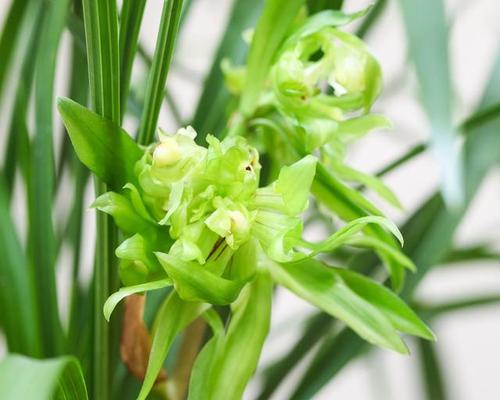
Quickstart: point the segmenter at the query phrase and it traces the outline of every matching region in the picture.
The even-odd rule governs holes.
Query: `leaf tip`
[[[113,296],[110,296],[106,301],[103,307],[103,314],[106,321],[109,322],[114,307],[111,303],[111,297]]]

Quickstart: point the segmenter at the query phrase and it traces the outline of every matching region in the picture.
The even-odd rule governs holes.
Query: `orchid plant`
[[[119,274],[123,287],[109,298],[104,307],[107,320],[120,300],[129,295],[173,287],[156,316],[151,352],[139,398],[144,400],[157,380],[174,338],[196,319],[201,317],[212,329],[212,338],[205,343],[193,364],[188,399],[237,399],[242,397],[247,383],[254,372],[269,329],[274,285],[281,285],[315,306],[341,320],[369,342],[402,353],[408,352],[400,333],[432,339],[433,334],[411,309],[388,288],[358,273],[336,265],[335,256],[343,247],[373,249],[386,265],[396,290],[401,287],[405,269],[414,270],[414,265],[400,250],[403,240],[398,228],[348,182],[370,186],[393,204],[398,205],[396,196],[376,178],[356,170],[346,164],[345,155],[350,143],[373,130],[391,126],[387,118],[369,112],[382,86],[380,67],[363,42],[338,27],[363,15],[366,11],[350,15],[332,11],[325,11],[309,17],[298,16],[274,53],[252,107],[235,109],[225,132],[204,136],[206,144],[197,142],[197,133],[190,125],[171,134],[159,129],[156,142],[146,146],[136,145],[127,133],[113,125],[113,131],[123,145],[112,152],[124,152],[119,156],[109,154],[99,141],[102,136],[110,136],[109,125],[106,132],[99,126],[111,124],[67,99],[60,100],[59,109],[80,160],[115,189],[99,196],[92,206],[112,216],[122,239],[115,253],[119,260]],[[344,220],[345,224],[320,242],[310,242],[303,237],[304,217],[312,203],[328,217]],[[223,65],[228,87],[241,104],[245,104],[246,86],[251,84],[251,58],[247,66],[233,66],[226,60]],[[99,155],[116,158],[117,162],[100,165]],[[262,45],[256,31],[250,45],[252,49]],[[267,157],[267,174],[262,176],[261,154]],[[229,306],[229,312],[222,317],[217,306]],[[96,120],[91,130],[79,122]]]
[[[184,68],[176,57],[177,36],[194,1],[164,0],[154,53],[150,56],[139,40],[147,0],[14,0],[6,14],[0,38],[0,103],[10,113],[0,180],[0,346],[5,338],[7,355],[0,360],[0,399],[235,400],[255,395],[259,400],[269,399],[301,361],[305,367],[289,392],[290,399],[311,399],[350,361],[373,346],[407,355],[407,341],[419,354],[430,396],[445,399],[429,321],[447,311],[496,302],[499,296],[478,297],[434,305],[423,303],[413,295],[424,275],[435,265],[473,258],[499,258],[485,246],[453,249],[453,235],[488,169],[500,161],[498,128],[499,68],[494,71],[477,111],[456,130],[467,134],[458,147],[452,124],[452,84],[448,68],[446,18],[442,1],[400,2],[423,108],[429,117],[432,141],[418,145],[377,173],[367,173],[349,162],[352,145],[368,134],[393,128],[389,119],[373,110],[383,88],[382,69],[363,38],[382,14],[387,1],[376,0],[375,5],[352,13],[344,12],[342,0],[232,0],[228,22],[195,108],[178,111],[177,92],[167,82],[171,61],[176,60],[174,74]],[[417,209],[400,230],[378,205],[403,209],[397,198],[381,177],[431,147],[444,170],[440,189]],[[313,313],[293,315],[302,331],[284,353],[263,366],[260,362],[268,349],[276,296],[285,292],[310,304]],[[68,89],[54,88],[60,59],[70,60]],[[85,277],[88,239],[95,240],[95,253],[89,263],[90,284]],[[175,123],[167,127],[158,123],[164,102]],[[70,33],[71,51],[57,52],[63,32]],[[96,215],[95,229],[83,215],[91,202]],[[53,107],[55,103],[65,128],[58,132]],[[71,270],[68,286],[58,268],[63,265]],[[85,194],[93,178],[95,196],[88,203]],[[4,104],[12,99],[12,111]]]

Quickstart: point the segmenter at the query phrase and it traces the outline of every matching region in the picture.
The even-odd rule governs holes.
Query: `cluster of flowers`
[[[320,13],[305,20],[285,42],[273,67],[268,81],[267,90],[261,95],[259,116],[263,114],[269,116],[269,110],[278,112],[280,118],[270,117],[276,125],[285,131],[286,140],[293,143],[300,148],[301,153],[315,153],[324,165],[340,179],[367,186],[394,206],[401,207],[398,199],[382,181],[375,177],[353,168],[345,162],[348,145],[374,130],[387,129],[392,127],[391,122],[383,115],[372,113],[371,108],[382,88],[382,76],[381,69],[377,61],[368,50],[366,44],[356,36],[334,27],[347,23],[363,15],[365,11],[340,18],[337,14]],[[235,94],[240,94],[244,89],[246,76],[245,67],[234,67],[227,60],[222,63],[229,89]]]
[[[119,275],[126,288],[111,296],[104,307],[107,318],[117,302],[127,295],[173,285],[174,289],[160,309],[155,326],[162,324],[166,332],[154,334],[164,342],[164,350],[153,349],[140,399],[144,398],[155,380],[174,337],[199,315],[203,315],[215,334],[201,352],[194,366],[194,386],[213,394],[200,393],[192,398],[221,398],[229,393],[226,384],[232,386],[230,398],[240,398],[247,382],[255,369],[269,327],[273,281],[286,287],[307,301],[343,321],[368,341],[401,352],[408,351],[397,332],[404,332],[430,339],[433,334],[393,292],[375,282],[352,271],[328,266],[314,258],[320,252],[331,252],[342,245],[373,248],[387,266],[395,287],[401,287],[405,268],[414,268],[413,264],[400,250],[394,237],[402,244],[402,238],[397,228],[354,188],[346,186],[343,181],[353,181],[370,187],[397,206],[397,198],[376,178],[353,169],[344,162],[347,144],[374,129],[391,126],[384,117],[369,112],[381,88],[381,69],[361,40],[334,27],[360,16],[325,11],[304,20],[281,46],[253,115],[239,116],[244,127],[236,133],[248,136],[253,133],[266,137],[263,141],[253,140],[271,159],[272,170],[261,183],[259,153],[243,136],[229,135],[222,140],[208,134],[205,147],[197,143],[194,128],[186,127],[171,135],[159,130],[157,142],[140,149],[132,142],[137,154],[135,164],[126,184],[119,192],[109,192],[96,199],[94,207],[113,216],[124,238],[115,252],[120,262]],[[303,224],[302,215],[307,208],[311,189],[317,202],[323,204],[348,223],[320,243],[310,243],[302,238]],[[245,85],[245,67],[233,67],[226,62],[223,67],[230,91],[238,95]],[[211,305],[231,305],[231,318],[226,330]],[[227,374],[233,374],[236,364],[240,368],[237,379],[227,384]]]
[[[401,239],[396,227],[383,217],[366,217],[353,221],[350,226],[321,243],[311,244],[302,239],[302,213],[306,208],[318,161],[335,177],[364,184],[372,188],[393,204],[398,205],[397,199],[378,179],[351,168],[344,161],[346,145],[373,129],[390,125],[384,117],[369,112],[381,88],[381,73],[379,65],[359,38],[339,30],[334,26],[352,21],[360,15],[343,16],[339,21],[337,14],[321,13],[305,20],[285,41],[270,72],[268,83],[261,96],[259,109],[249,119],[268,121],[284,131],[284,139],[295,148],[299,157],[292,158],[295,163],[280,168],[275,181],[264,187],[259,187],[260,164],[258,151],[241,136],[228,137],[221,141],[209,134],[206,139],[208,148],[195,143],[196,133],[191,127],[182,128],[173,136],[159,130],[158,141],[144,149],[143,155],[134,168],[135,180],[126,184],[121,193],[108,192],[96,200],[95,207],[112,215],[126,238],[115,252],[120,259],[120,278],[127,287],[169,277],[182,299],[227,304],[234,300],[245,283],[251,279],[257,268],[257,258],[264,254],[274,262],[287,262],[310,257],[322,251],[330,251],[342,244],[361,245],[375,248],[383,258],[409,268],[414,266],[396,247],[382,243],[375,238],[358,240],[366,224],[378,224]],[[244,88],[245,68],[231,66],[226,62],[223,67],[230,90],[236,94]],[[231,289],[224,296],[206,282],[217,276],[219,286],[228,283]]]
[[[316,158],[308,156],[290,166],[283,167],[277,180],[268,186],[259,188],[259,173],[261,168],[257,151],[242,137],[233,137],[220,141],[212,136],[207,136],[208,148],[202,147],[195,142],[196,132],[189,127],[181,129],[174,135],[170,136],[160,131],[159,142],[149,146],[135,166],[137,185],[128,182],[121,194],[109,192],[96,199],[94,206],[102,211],[112,214],[121,230],[128,236],[117,250],[117,256],[121,259],[120,270],[122,281],[127,285],[135,285],[161,278],[166,271],[182,297],[186,299],[200,298],[184,290],[178,268],[185,266],[184,273],[195,273],[201,266],[217,275],[237,276],[241,282],[250,279],[255,271],[251,262],[229,262],[238,259],[239,250],[246,255],[258,245],[274,261],[289,261],[293,256],[293,248],[299,241],[302,230],[301,214],[306,207],[311,184],[315,173]],[[157,251],[157,259],[152,255]]]
[[[410,308],[388,288],[354,271],[329,265],[333,258],[316,259],[319,253],[331,254],[342,245],[373,249],[387,267],[394,289],[402,288],[405,268],[413,269],[414,265],[400,250],[403,240],[399,231],[356,187],[350,187],[346,181],[367,185],[397,206],[397,198],[375,177],[355,170],[344,161],[348,144],[374,129],[391,125],[384,117],[371,113],[371,107],[381,88],[381,69],[361,40],[336,28],[363,15],[367,10],[350,15],[331,9],[306,17],[300,14],[278,51],[273,50],[273,65],[264,65],[262,73],[267,79],[252,87],[248,81],[246,67],[233,67],[226,62],[223,67],[229,90],[242,97],[223,140],[207,135],[205,147],[196,141],[196,133],[192,127],[183,128],[171,135],[159,130],[157,142],[145,147],[139,146],[120,128],[71,101],[62,101],[59,107],[76,151],[82,162],[113,189],[95,200],[94,207],[112,216],[121,233],[121,242],[116,251],[123,288],[109,297],[103,308],[107,319],[118,302],[128,295],[173,286],[156,315],[150,354],[139,399],[145,399],[155,382],[175,337],[200,315],[211,326],[213,335],[197,356],[191,375],[189,399],[241,399],[247,383],[255,370],[270,324],[274,283],[279,284],[328,314],[339,319],[369,342],[403,353],[408,351],[399,333],[406,333],[429,339],[434,335]],[[323,241],[312,243],[303,239],[303,218],[310,196],[318,206],[313,212],[328,212],[346,223]],[[229,305],[229,319],[225,321],[211,305]],[[259,151],[267,168],[261,170]],[[338,259],[344,259],[352,253],[344,252]]]

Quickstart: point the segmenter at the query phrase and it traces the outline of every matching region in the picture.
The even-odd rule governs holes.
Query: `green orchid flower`
[[[325,144],[335,136],[342,122],[368,112],[380,91],[382,79],[379,65],[359,38],[330,26],[326,26],[303,35],[299,35],[295,40],[291,40],[286,43],[271,73],[274,93],[278,107],[282,113],[295,121],[306,133],[306,149],[311,150]]]

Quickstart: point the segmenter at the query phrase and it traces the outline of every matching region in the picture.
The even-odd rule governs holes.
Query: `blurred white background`
[[[351,161],[365,171],[375,171],[415,144],[427,139],[429,135],[429,126],[418,100],[416,83],[412,69],[408,67],[406,45],[397,1],[391,1],[376,28],[366,37],[369,46],[382,65],[386,87],[374,109],[391,118],[395,126],[392,132],[372,134],[352,149]],[[454,400],[497,400],[500,392],[500,305],[451,314],[437,320],[433,326],[438,338],[437,349],[444,366],[444,374],[450,398]],[[500,3],[496,0],[448,0],[446,4],[450,27],[450,61],[456,101],[454,119],[458,123],[472,112],[480,97],[499,48],[500,28]],[[200,88],[225,25],[231,4],[231,0],[196,0],[181,35],[167,85],[180,106],[183,117],[189,119],[197,100]],[[324,400],[417,400],[423,397],[416,360],[384,351],[374,351],[369,356],[352,363],[314,398]],[[443,301],[475,294],[500,294],[500,265],[496,263],[482,263],[453,269],[438,269],[428,275],[417,292],[417,298],[427,301]],[[456,238],[456,244],[490,243],[499,248],[500,206],[500,173],[494,170],[487,178],[460,228]],[[439,178],[438,166],[429,155],[419,157],[385,179],[404,205],[403,211],[386,208],[388,214],[401,223],[436,188]],[[263,353],[261,365],[266,365],[287,350],[300,331],[300,323],[313,309],[283,289],[279,291],[273,315],[272,331]],[[148,52],[152,55],[163,1],[149,0],[140,37]],[[68,288],[63,282],[69,278],[68,255],[63,252],[59,264],[61,311],[64,316]],[[85,259],[88,280],[93,251],[91,234],[94,221],[93,210],[86,211]],[[66,52],[61,52],[56,93],[63,95],[67,86],[64,59]],[[287,399],[300,374],[293,375],[274,396],[275,400]],[[167,130],[177,129],[165,106],[159,124]],[[358,0],[345,0],[345,10],[354,11],[366,6],[370,2]],[[65,212],[70,200],[63,195],[59,200],[58,212]],[[0,22],[10,1],[0,0]],[[144,79],[139,64],[134,72],[134,80]],[[68,48],[70,38],[67,32],[60,46]],[[248,399],[254,399],[255,383],[246,394]],[[87,205],[91,202],[93,195],[90,187],[87,194]],[[0,121],[3,129],[7,121]],[[21,208],[13,210],[19,214]]]

